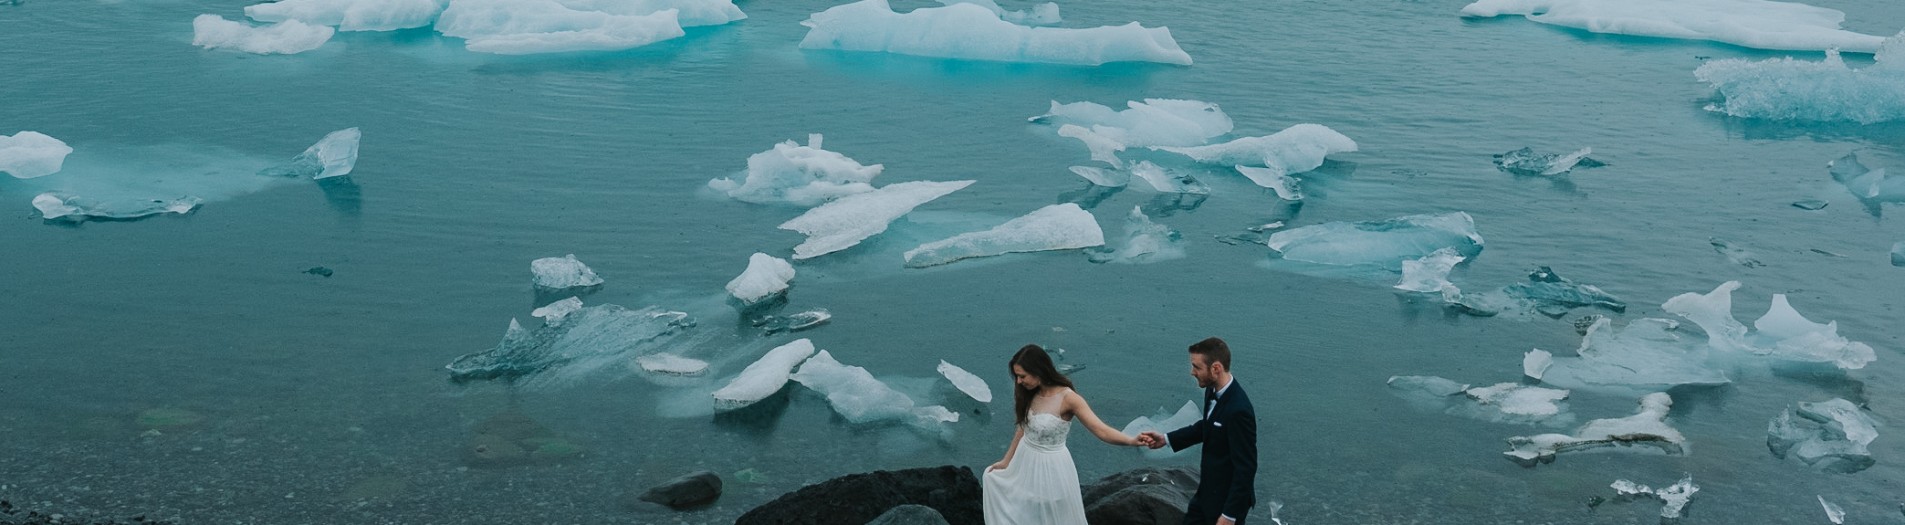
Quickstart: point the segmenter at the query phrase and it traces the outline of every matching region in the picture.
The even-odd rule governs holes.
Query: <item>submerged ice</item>
[[[1639,411],[1630,417],[1611,419],[1599,419],[1587,422],[1571,435],[1551,434],[1512,437],[1507,440],[1511,449],[1503,454],[1520,465],[1531,467],[1539,463],[1552,462],[1557,454],[1609,447],[1646,447],[1669,454],[1682,455],[1688,453],[1684,435],[1664,422],[1673,401],[1667,394],[1657,392],[1641,397]]]
[[[822,149],[822,134],[811,134],[805,146],[788,141],[775,145],[772,149],[750,156],[747,161],[747,169],[739,181],[732,178],[711,179],[707,186],[737,200],[755,203],[786,203],[803,206],[812,206],[848,195],[873,191],[870,181],[882,172],[883,164],[863,165],[840,153]]]
[[[1126,25],[1079,29],[1023,26],[1007,21],[987,7],[965,3],[915,9],[907,13],[896,13],[885,0],[861,0],[815,13],[801,24],[811,29],[800,44],[801,49],[879,52],[940,58],[1094,66],[1114,62],[1154,62],[1190,66],[1192,58],[1179,47],[1166,27],[1146,28],[1135,22]]]
[[[1615,390],[1662,390],[1681,385],[1720,386],[1731,382],[1725,373],[1709,364],[1706,350],[1684,340],[1674,332],[1678,324],[1670,320],[1649,318],[1638,319],[1617,330],[1607,317],[1597,317],[1589,327],[1574,357],[1555,357],[1541,379],[1546,383],[1573,388],[1597,388]]]
[[[790,378],[806,387],[824,395],[836,412],[852,423],[871,423],[887,421],[897,421],[930,428],[942,423],[958,422],[959,416],[942,406],[918,406],[914,400],[877,379],[864,368],[840,363],[824,349],[801,364],[798,371],[791,374]]]
[[[1778,458],[1792,458],[1811,466],[1829,472],[1847,473],[1861,471],[1875,464],[1868,447],[1878,436],[1879,423],[1858,406],[1844,399],[1836,398],[1827,401],[1814,403],[1802,402],[1795,408],[1789,408],[1768,423],[1767,442],[1769,449]]]
[[[71,222],[82,222],[88,220],[129,220],[164,214],[188,214],[203,202],[196,197],[181,197],[169,199],[155,199],[100,201],[61,192],[49,192],[37,195],[31,203],[42,215],[43,219]]]
[[[1048,206],[985,231],[964,233],[944,240],[926,243],[904,253],[905,266],[916,268],[942,265],[968,258],[996,256],[1009,253],[1075,249],[1104,245],[1103,232],[1091,214],[1072,202]]]
[[[1856,153],[1850,153],[1845,156],[1828,163],[1828,170],[1831,177],[1867,205],[1874,207],[1887,202],[1905,202],[1905,176],[1890,176],[1885,169],[1870,170],[1858,160]]]
[[[0,135],[0,170],[16,178],[25,179],[49,175],[60,171],[66,157],[73,152],[72,148],[62,141],[38,132],[30,131],[21,131],[12,136]]]
[[[1905,118],[1905,33],[1886,40],[1874,65],[1861,69],[1849,68],[1837,51],[1828,51],[1822,61],[1801,60],[1790,57],[1763,60],[1725,59],[1708,61],[1693,72],[1697,79],[1712,86],[1722,100],[1706,107],[1735,117],[1795,121],[1847,121],[1869,124]]]
[[[227,20],[217,15],[205,14],[193,19],[194,34],[193,45],[209,49],[228,49],[257,54],[295,54],[315,49],[321,46],[333,36],[335,29],[327,26],[307,24],[296,20],[289,20],[264,26],[253,26],[244,22]]]
[[[513,321],[503,340],[490,350],[464,355],[446,365],[453,380],[514,379],[566,367],[574,367],[576,373],[588,371],[631,354],[654,348],[682,330],[695,325],[686,313],[667,311],[653,307],[634,310],[611,304],[583,307],[567,314],[556,323],[525,329]]]
[[[1840,29],[1846,15],[1838,10],[1799,3],[1764,0],[1677,0],[1666,2],[1655,0],[1478,0],[1464,7],[1460,13],[1466,17],[1493,17],[1519,15],[1536,22],[1600,33],[1676,39],[1707,40],[1758,49],[1823,51],[1830,49],[1867,53],[1876,51],[1884,37],[1856,33]]]
[[[1091,253],[1092,262],[1138,263],[1149,263],[1184,258],[1185,252],[1181,245],[1181,235],[1175,230],[1151,220],[1139,206],[1134,206],[1125,221],[1124,233],[1119,244],[1114,250]]]
[[[1497,290],[1475,293],[1444,293],[1445,299],[1453,295],[1449,302],[1453,308],[1463,313],[1480,316],[1492,316],[1510,312],[1533,312],[1559,319],[1575,308],[1597,307],[1616,312],[1625,312],[1627,306],[1625,302],[1593,285],[1577,283],[1558,275],[1549,267],[1543,266],[1530,273],[1527,282],[1515,283]]]
[[[1569,154],[1537,154],[1531,148],[1526,147],[1494,156],[1494,162],[1498,169],[1518,175],[1541,176],[1555,176],[1567,174],[1576,167],[1598,167],[1604,164],[1586,156],[1592,153],[1592,148],[1583,148]]]
[[[1476,231],[1472,218],[1464,211],[1431,215],[1413,215],[1378,221],[1358,222],[1334,222],[1279,231],[1268,238],[1266,244],[1280,253],[1283,259],[1329,265],[1376,265],[1393,269],[1399,268],[1404,260],[1424,257],[1446,248],[1464,257],[1472,257],[1483,249],[1483,239]]]
[[[807,239],[794,248],[794,260],[804,260],[849,248],[872,236],[885,231],[891,222],[908,213],[918,206],[964,188],[976,181],[967,180],[947,182],[919,181],[891,184],[873,191],[846,196],[812,209],[800,216],[778,225],[780,229],[795,231],[807,235]]]
[[[1387,382],[1392,392],[1419,407],[1477,420],[1502,423],[1562,426],[1575,420],[1562,402],[1569,396],[1569,391],[1508,382],[1482,387],[1474,387],[1436,376],[1393,376]]]

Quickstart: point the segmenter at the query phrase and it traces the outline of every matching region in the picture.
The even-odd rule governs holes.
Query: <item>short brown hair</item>
[[[1207,362],[1221,363],[1227,372],[1231,370],[1231,353],[1226,343],[1218,337],[1209,337],[1190,346],[1188,350],[1192,354],[1204,355]]]

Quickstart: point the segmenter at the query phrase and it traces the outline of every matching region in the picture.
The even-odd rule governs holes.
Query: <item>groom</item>
[[[1182,525],[1242,525],[1250,508],[1254,505],[1254,481],[1257,469],[1256,414],[1248,396],[1231,375],[1231,355],[1226,343],[1216,336],[1189,346],[1191,375],[1205,391],[1203,419],[1189,426],[1164,434],[1145,432],[1140,437],[1150,448],[1157,449],[1169,444],[1175,452],[1202,443],[1199,486],[1190,503]]]

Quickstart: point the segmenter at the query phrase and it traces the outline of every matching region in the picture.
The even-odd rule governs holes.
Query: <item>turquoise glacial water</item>
[[[1822,494],[1863,524],[1897,520],[1904,469],[1904,274],[1885,254],[1905,233],[1898,206],[1868,210],[1828,176],[1825,163],[1855,150],[1868,166],[1905,169],[1905,126],[1783,123],[1733,118],[1703,110],[1713,94],[1691,74],[1704,58],[1821,56],[1563,30],[1517,19],[1462,20],[1459,0],[1063,3],[1067,27],[1139,22],[1170,27],[1194,66],[1051,67],[798,50],[802,20],[829,2],[744,0],[749,19],[627,52],[515,57],[479,55],[429,31],[341,34],[316,52],[256,57],[191,47],[191,18],[204,12],[237,18],[245,1],[29,0],[0,10],[0,133],[39,130],[73,146],[68,172],[26,182],[0,177],[0,247],[0,498],[86,515],[144,515],[201,523],[721,523],[801,485],[865,470],[995,462],[1012,434],[1008,401],[972,411],[945,436],[841,421],[820,396],[795,386],[754,418],[714,417],[705,395],[788,335],[761,337],[722,302],[723,287],[756,251],[785,256],[802,237],[774,227],[802,210],[714,198],[704,183],[742,171],[748,155],[823,132],[827,148],[887,169],[876,182],[977,179],[859,248],[799,265],[789,309],[828,308],[834,322],[798,335],[929,403],[956,395],[933,370],[942,358],[986,377],[1004,398],[1009,355],[1026,342],[1064,348],[1080,392],[1115,426],[1199,395],[1185,372],[1183,347],[1210,334],[1228,338],[1262,419],[1260,499],[1283,501],[1285,523],[1651,523],[1659,507],[1643,502],[1586,506],[1617,478],[1664,486],[1690,473],[1701,488],[1684,523],[1819,523]],[[1503,459],[1504,438],[1552,429],[1482,422],[1413,409],[1383,386],[1390,375],[1438,375],[1479,385],[1515,379],[1531,346],[1566,355],[1580,343],[1570,320],[1459,317],[1383,282],[1296,274],[1267,267],[1269,248],[1214,240],[1275,219],[1298,225],[1458,211],[1473,215],[1487,248],[1452,277],[1469,290],[1508,285],[1542,264],[1629,301],[1618,322],[1657,316],[1665,299],[1740,279],[1734,314],[1749,323],[1781,292],[1803,313],[1877,349],[1878,361],[1860,371],[1759,373],[1718,389],[1675,391],[1671,421],[1693,443],[1691,455],[1582,454],[1528,470]],[[1117,104],[1153,96],[1220,103],[1243,137],[1319,122],[1361,144],[1304,177],[1309,200],[1295,208],[1238,176],[1209,173],[1210,197],[1184,200],[1131,190],[1108,195],[1091,209],[1112,236],[1133,205],[1184,234],[1188,258],[1149,265],[1090,264],[1080,253],[1031,254],[905,270],[895,254],[927,240],[1079,198],[1087,184],[1065,168],[1088,161],[1084,148],[1026,120],[1055,100]],[[708,377],[665,383],[616,367],[532,387],[450,383],[443,364],[495,344],[510,318],[530,320],[529,260],[574,253],[609,282],[585,301],[688,311],[701,323],[676,351],[715,363]],[[1795,401],[1862,400],[1887,426],[1873,445],[1876,467],[1832,475],[1771,457],[1764,444],[1766,421]],[[44,223],[28,203],[41,189],[84,174],[146,184],[161,179],[207,185],[206,205],[189,215],[66,226]],[[465,456],[480,423],[504,412],[524,414],[586,450],[581,458],[527,467],[471,467]],[[222,174],[290,157],[331,131],[356,126],[365,134],[352,185],[262,184]],[[728,492],[713,508],[686,514],[635,514],[616,505],[621,495],[700,468],[727,476]],[[1527,146],[1553,153],[1591,146],[1606,165],[1556,180],[1498,172],[1489,156]],[[1905,26],[1905,4],[1882,0],[1816,0],[1848,14],[1848,29],[1885,35]],[[1152,462],[1074,432],[1071,448],[1086,480]],[[1629,415],[1635,397],[1577,391],[1570,400],[1578,420]],[[156,407],[189,410],[204,421],[150,433],[137,415]],[[1752,251],[1763,266],[1743,267],[1712,249],[1713,236]],[[1831,203],[1817,212],[1788,205],[1809,198]]]

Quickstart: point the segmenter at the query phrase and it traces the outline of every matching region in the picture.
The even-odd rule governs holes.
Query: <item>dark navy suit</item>
[[[1183,525],[1212,525],[1222,515],[1227,515],[1242,525],[1249,510],[1255,503],[1254,482],[1257,470],[1257,431],[1254,407],[1239,382],[1234,379],[1219,399],[1209,400],[1210,391],[1206,391],[1205,411],[1210,415],[1192,425],[1167,433],[1168,442],[1175,452],[1201,443],[1200,483],[1189,505]]]

